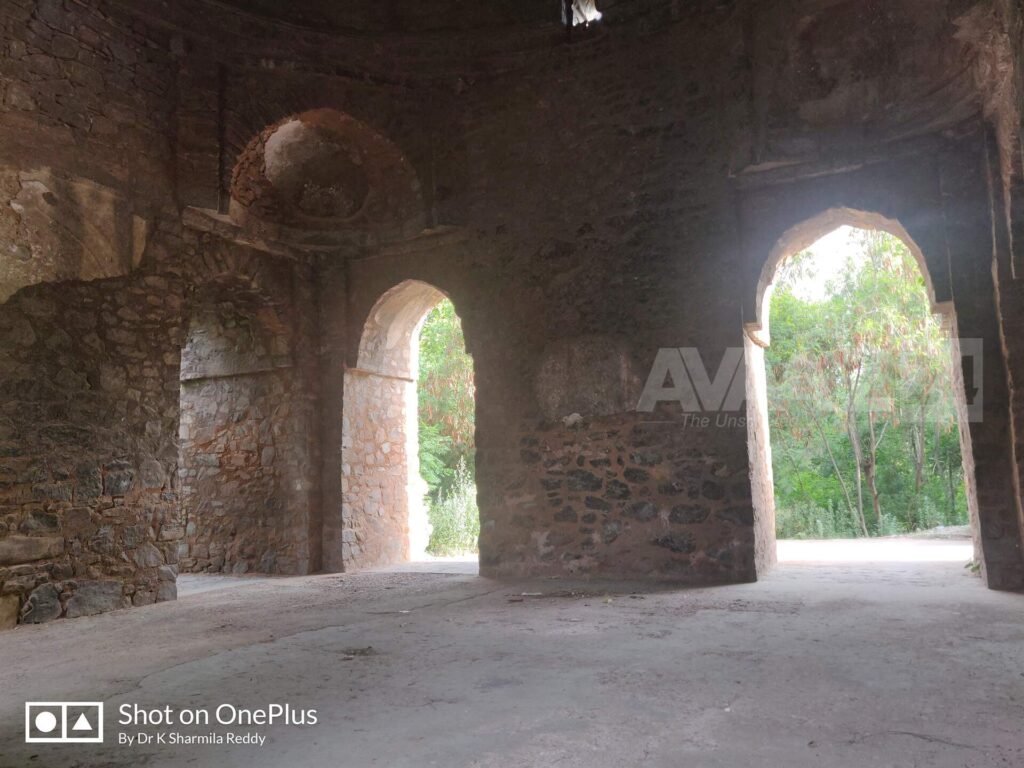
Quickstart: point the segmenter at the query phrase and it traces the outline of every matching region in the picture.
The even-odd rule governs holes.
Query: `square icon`
[[[103,743],[103,702],[26,702],[25,709],[25,743]]]

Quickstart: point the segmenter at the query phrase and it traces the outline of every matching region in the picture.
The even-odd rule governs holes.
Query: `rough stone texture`
[[[275,298],[217,284],[194,296],[186,345],[182,354],[181,383],[180,470],[183,524],[162,534],[166,540],[181,542],[181,569],[243,573],[251,570],[267,573],[305,573],[310,570],[309,535],[309,499],[301,492],[310,486],[306,435],[311,425],[306,420],[292,350],[297,347],[293,305],[286,281]]]
[[[172,478],[176,460],[178,358],[173,346],[181,300],[173,280],[148,276],[132,283],[124,278],[109,282],[35,286],[12,297],[0,310],[0,389],[3,393],[0,426],[0,593],[17,595],[23,601],[40,583],[53,582],[59,590],[58,614],[71,598],[80,579],[114,578],[128,596],[157,582],[157,566],[177,560],[176,546],[160,536],[177,521],[177,500]],[[35,601],[30,617],[49,616],[54,601],[49,594]]]
[[[341,512],[340,551],[341,563],[347,570],[402,562],[409,558],[410,512],[410,476],[409,455],[406,449],[409,418],[415,419],[414,405],[409,396],[414,387],[412,381],[352,371],[346,375],[346,399],[343,418],[342,467],[341,488],[344,500]]]
[[[59,557],[64,551],[64,540],[60,537],[30,537],[17,535],[8,537],[0,542],[0,565],[10,565],[54,558]]]
[[[47,583],[41,585],[32,591],[22,609],[20,621],[24,623],[43,623],[59,618],[62,614],[62,608],[60,592],[54,584]]]
[[[5,595],[0,597],[0,630],[13,628],[18,623],[20,604],[20,598],[16,595]]]
[[[324,539],[327,564],[347,570],[398,563],[413,557],[422,557],[429,539],[425,507],[422,500],[428,489],[419,474],[417,400],[415,382],[418,376],[418,332],[427,313],[444,297],[440,291],[424,282],[406,281],[384,294],[368,315],[360,340],[357,366],[344,372],[341,485],[342,501],[340,520],[334,514],[325,520]]]
[[[1020,135],[1024,30],[1016,3],[795,0],[789,4],[639,0],[609,5],[601,25],[566,36],[540,0],[491,9],[408,3],[248,3],[13,0],[0,6],[0,360],[0,554],[0,595],[16,595],[25,622],[62,615],[82,582],[117,580],[133,606],[173,597],[176,561],[186,569],[292,572],[353,568],[408,553],[408,491],[415,461],[408,445],[408,362],[390,352],[405,343],[424,307],[402,301],[385,323],[377,314],[393,291],[413,280],[454,300],[475,365],[482,564],[486,574],[637,575],[702,583],[751,580],[770,563],[768,448],[759,401],[721,421],[693,422],[675,405],[638,415],[631,404],[660,347],[696,347],[712,371],[728,348],[745,346],[759,330],[763,282],[791,232],[852,216],[908,237],[926,273],[935,302],[961,336],[983,339],[984,382],[964,381],[965,398],[981,387],[984,417],[962,431],[978,548],[990,587],[1023,587],[1024,386]]]
[[[624,573],[701,583],[754,580],[752,515],[747,463],[741,453],[735,466],[724,463],[706,441],[701,449],[691,440],[697,430],[672,423],[640,422],[626,415],[579,428],[535,429],[520,438],[520,480],[507,483],[501,506],[512,511],[507,530],[493,518],[483,518],[481,569],[502,574],[543,573],[585,575]],[[725,434],[744,431],[742,422],[734,422]]]
[[[22,286],[44,281],[110,277],[124,274],[140,263],[158,215],[171,201],[171,184],[166,172],[169,157],[168,130],[174,72],[165,32],[135,24],[133,20],[96,4],[13,0],[0,7],[0,37],[4,40],[0,69],[0,302]]]
[[[93,615],[129,606],[128,600],[124,597],[121,583],[117,581],[78,581],[73,596],[68,600],[66,614],[68,618]]]

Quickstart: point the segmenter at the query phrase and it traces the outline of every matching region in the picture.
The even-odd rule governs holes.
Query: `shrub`
[[[776,510],[776,527],[778,539],[816,539],[853,538],[860,535],[855,524],[846,510],[831,503],[824,507],[808,502],[798,501],[788,505],[779,505]]]
[[[477,506],[475,484],[464,459],[460,459],[451,487],[438,493],[436,499],[428,497],[428,516],[433,529],[427,549],[429,554],[443,557],[477,552],[480,529],[479,512]]]

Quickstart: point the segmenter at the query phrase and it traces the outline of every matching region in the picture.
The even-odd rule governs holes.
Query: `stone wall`
[[[233,572],[305,572],[308,567],[308,531],[304,512],[289,495],[288,468],[297,465],[296,457],[287,455],[298,439],[290,403],[293,393],[291,337],[280,316],[280,309],[262,297],[215,286],[200,291],[193,299],[185,344],[181,354],[181,405],[180,448],[181,510],[186,533],[181,549],[181,569]]]
[[[40,622],[174,598],[178,542],[184,534],[179,522],[174,474],[176,462],[178,341],[182,286],[171,278],[144,277],[37,287],[21,291],[0,308],[0,594],[8,624],[17,608],[22,622]]]
[[[675,574],[684,580],[752,578],[755,538],[746,431],[689,425],[679,410],[662,416],[670,424],[652,435],[622,397],[617,411],[584,413],[594,454],[615,454],[639,475],[630,497],[649,500],[653,509],[629,519],[625,504],[612,503],[605,517],[629,525],[630,536],[610,545],[571,524],[576,507],[556,518],[567,500],[586,505],[585,487],[558,487],[536,449],[555,451],[554,464],[581,462],[598,499],[615,476],[591,471],[591,449],[578,447],[579,435],[546,417],[535,385],[555,343],[604,338],[610,351],[624,338],[634,375],[645,377],[660,347],[696,346],[712,366],[729,347],[742,347],[758,279],[775,239],[747,248],[739,226],[762,226],[771,213],[745,210],[742,199],[751,185],[793,205],[791,227],[829,207],[802,179],[824,179],[823,186],[868,211],[892,211],[918,238],[946,301],[963,301],[963,329],[986,339],[987,402],[993,412],[1008,407],[999,383],[1003,363],[987,356],[997,347],[991,296],[965,274],[986,275],[984,255],[992,250],[974,225],[989,213],[975,183],[985,175],[970,47],[954,38],[951,18],[926,13],[920,4],[903,3],[859,15],[856,3],[843,4],[842,12],[869,37],[872,29],[901,29],[900,41],[890,35],[859,42],[836,38],[821,7],[735,9],[694,3],[648,25],[609,27],[608,35],[553,49],[512,73],[483,78],[458,95],[459,121],[435,148],[438,219],[470,227],[465,244],[407,256],[388,249],[350,273],[349,294],[360,308],[403,279],[424,279],[456,298],[477,366],[478,474],[483,529],[482,560],[484,573]],[[696,495],[696,502],[712,521],[727,504],[733,506],[736,532],[723,522],[713,525],[720,540],[697,532],[692,553],[661,546],[673,506],[658,485],[676,472],[684,454],[704,473],[721,470],[732,487],[719,500]],[[1005,526],[1006,509],[1015,499],[1005,486],[1006,471],[989,462],[979,487],[991,525],[987,547],[995,566],[988,582],[1011,587],[1021,574],[1018,534]],[[991,424],[973,431],[990,455],[1006,451],[1005,418],[986,415]],[[577,381],[609,376],[602,359],[582,356]],[[751,548],[748,557],[714,561],[724,541]],[[660,456],[653,471],[627,462],[648,448]],[[959,287],[949,285],[950,251],[962,266]],[[944,176],[929,158],[944,151],[951,158]],[[943,199],[943,189],[960,199],[959,209]],[[954,139],[966,134],[962,157]],[[899,76],[878,65],[890,61]],[[928,24],[910,23],[923,12]]]
[[[379,301],[407,281],[419,281],[453,298],[475,366],[482,569],[489,574],[641,576],[698,583],[749,580],[770,563],[769,524],[753,513],[768,497],[769,479],[749,466],[769,449],[737,420],[694,421],[675,406],[638,414],[636,396],[661,348],[696,347],[712,372],[727,350],[747,345],[762,270],[785,231],[837,206],[898,221],[918,245],[934,291],[963,335],[983,338],[985,419],[970,428],[981,550],[990,586],[1021,587],[1022,356],[1019,347],[1019,160],[1007,149],[1020,121],[1021,21],[1012,4],[895,2],[667,3],[646,0],[609,6],[603,25],[566,37],[532,1],[487,24],[478,9],[455,25],[401,2],[384,23],[380,4],[353,2],[340,12],[307,1],[287,11],[260,7],[253,16],[222,2],[12,0],[0,7],[0,296],[2,415],[0,423],[0,598],[7,616],[71,615],[169,596],[177,556],[192,570],[294,572],[357,567],[404,557],[411,455],[396,435],[409,414],[409,377],[395,356],[362,355],[363,340],[380,340]],[[297,115],[334,121],[349,193],[373,202],[373,216],[358,223],[355,202],[321,216],[254,204],[239,218],[237,202],[267,193],[266,142]],[[184,506],[176,496],[180,399]]]
[[[175,248],[174,272],[159,275],[145,269],[123,278],[39,285],[20,290],[0,307],[0,592],[4,625],[78,616],[174,598],[179,562],[187,569],[305,573],[318,567],[320,526],[315,370],[316,315],[310,268],[195,235],[180,238],[172,231],[157,233],[161,251]]]
[[[125,274],[140,263],[157,220],[172,203],[172,182],[168,174],[171,146],[167,139],[174,91],[174,64],[169,34],[94,3],[65,3],[60,0],[11,0],[0,7],[0,145],[0,301],[21,287],[43,281],[102,278]]]
[[[410,417],[415,425],[415,387],[411,380],[354,369],[345,374],[345,398],[342,445],[341,488],[342,493],[340,558],[343,569],[350,570],[400,563],[409,559],[410,502],[415,502],[417,489],[411,483],[408,445]],[[338,542],[329,542],[328,547],[333,553]]]
[[[1016,467],[1014,487],[1018,524],[1024,550],[1024,505],[1021,500],[1024,483],[1024,350],[1019,329],[1024,318],[1024,288],[1021,281],[1024,276],[1024,146],[1020,140],[1024,130],[1024,17],[1018,4],[1007,0],[998,0],[989,12],[976,13],[965,33],[984,47],[983,41],[990,42],[986,55],[980,55],[977,76],[987,102],[986,106],[993,125],[988,150],[993,210],[998,214],[993,231],[995,239],[993,274],[997,287],[1003,352],[1007,360],[1014,456]]]
[[[292,275],[286,264],[270,269],[276,279],[268,280],[268,292],[259,293],[244,285],[216,282],[199,287],[191,296],[187,339],[182,353],[181,384],[180,469],[182,512],[187,534],[181,548],[182,570],[218,572],[308,573],[314,566],[311,560],[311,510],[317,501],[312,455],[308,403],[311,384],[304,376],[296,350],[303,340]]]
[[[505,481],[501,509],[509,518],[495,521],[492,511],[485,522],[486,537],[482,537],[482,570],[497,575],[606,575],[678,580],[698,584],[755,580],[752,517],[747,464],[742,453],[731,466],[709,444],[694,445],[690,430],[676,422],[648,422],[626,415],[579,423],[576,427],[536,427],[520,438],[521,477]],[[742,422],[726,429],[728,433],[744,431]]]
[[[169,35],[101,4],[14,0],[0,5],[0,302],[2,398],[0,512],[0,625],[76,616],[174,598],[178,527],[175,479],[177,415],[176,375],[183,286],[174,276],[120,277],[167,253],[172,188],[168,171],[171,148],[167,139],[175,70]]]
[[[405,281],[385,293],[370,311],[358,340],[357,365],[345,371],[341,458],[341,565],[346,571],[422,558],[430,538],[424,499],[428,487],[419,475],[417,378],[419,330],[428,312],[444,297],[434,286],[418,281]],[[335,561],[338,554],[338,542],[325,530],[325,545]]]

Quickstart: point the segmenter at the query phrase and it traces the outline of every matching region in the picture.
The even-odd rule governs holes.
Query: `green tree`
[[[451,301],[444,299],[426,316],[420,331],[418,397],[419,421],[419,446],[421,471],[434,499],[441,490],[449,490],[455,479],[460,460],[464,461],[472,478],[475,424],[475,394],[472,358],[466,353],[460,320]]]
[[[479,533],[479,513],[477,508],[474,472],[475,398],[472,358],[466,353],[460,320],[452,303],[446,299],[439,303],[426,317],[421,328],[419,342],[419,371],[418,390],[420,471],[428,486],[427,505],[432,531],[427,549],[432,555],[445,556],[477,551]]]
[[[966,506],[958,489],[963,484],[948,337],[930,309],[923,279],[913,258],[901,240],[885,233],[856,231],[859,258],[849,257],[839,279],[825,286],[824,296],[809,300],[796,296],[794,286],[814,275],[814,258],[804,251],[781,268],[772,301],[772,344],[767,354],[776,497],[781,531],[789,535],[878,535],[916,529],[936,521],[959,523],[966,521]],[[836,510],[845,510],[845,520],[836,519]]]

